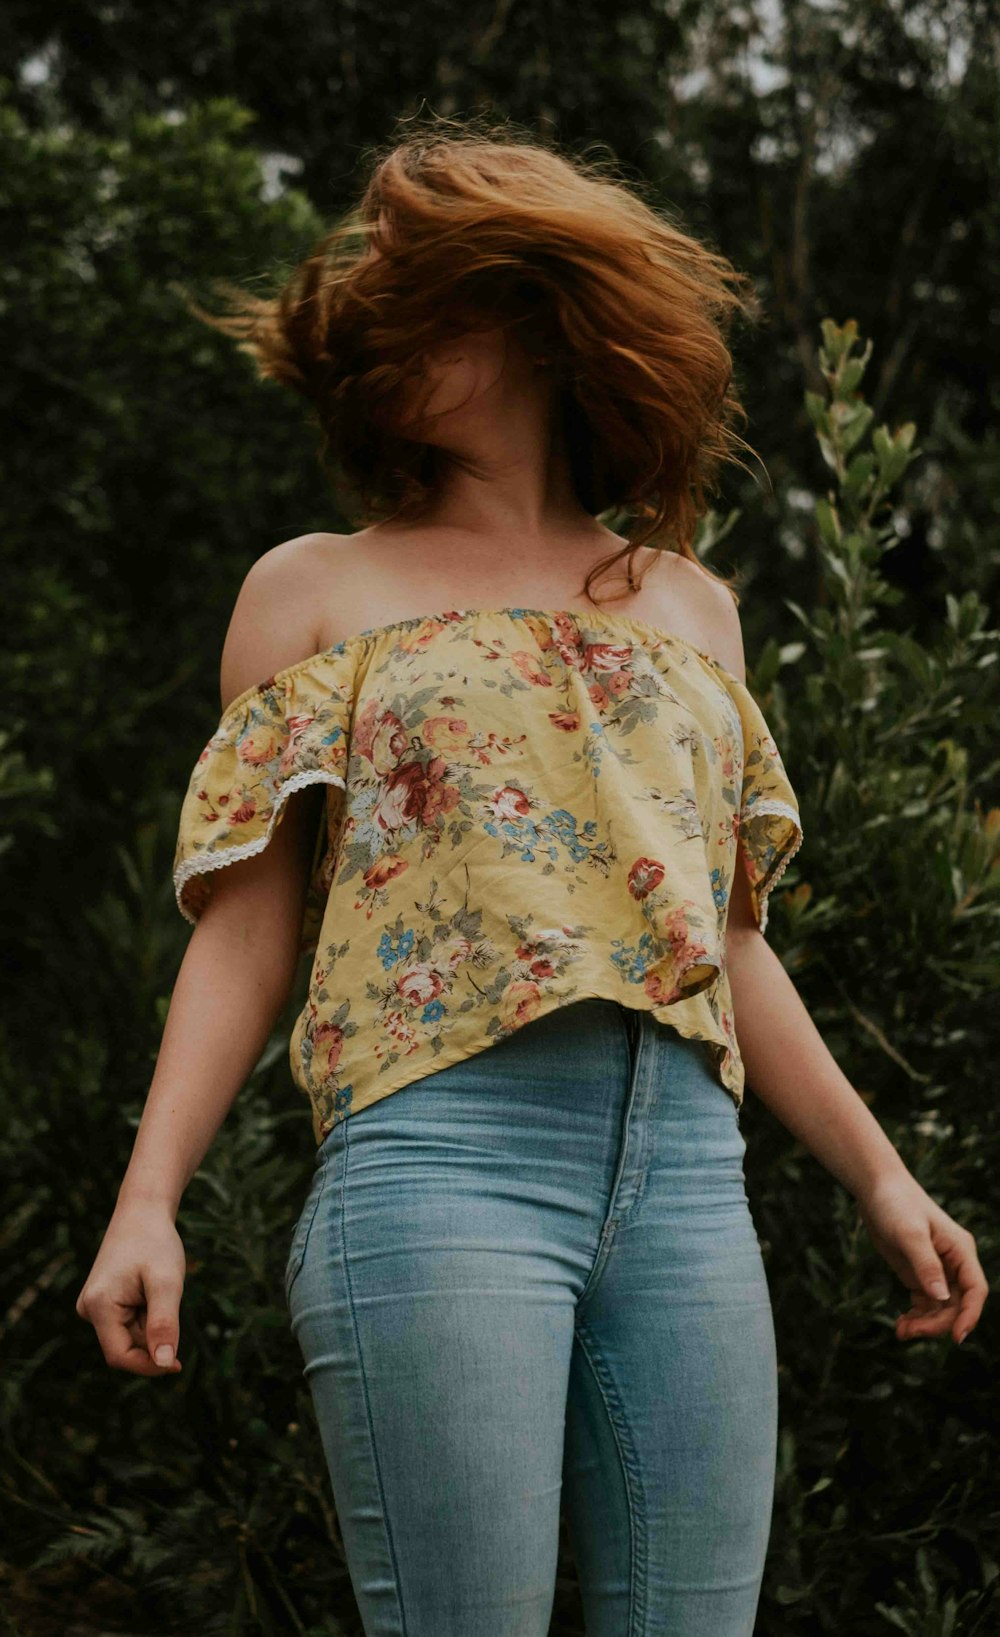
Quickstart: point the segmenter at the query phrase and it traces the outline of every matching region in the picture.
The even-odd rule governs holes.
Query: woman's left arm
[[[873,1115],[832,1056],[780,960],[757,927],[742,862],[738,859],[726,933],[726,962],[733,1002],[736,1035],[749,1086],[774,1115],[857,1199],[861,1216],[876,1248],[913,1295],[912,1307],[896,1321],[897,1338],[940,1335],[949,1330],[960,1343],[978,1322],[989,1288],[978,1258],[973,1235],[942,1210],[915,1179]]]
[[[895,1321],[898,1339],[939,1335],[949,1331],[960,1343],[978,1322],[989,1288],[977,1255],[974,1236],[939,1207],[913,1176],[871,1112],[836,1063],[781,962],[757,926],[741,850],[727,913],[726,960],[733,1001],[735,1031],[749,1086],[788,1130],[853,1194],[875,1248],[914,1296],[911,1308]],[[696,569],[686,577],[706,631],[712,631],[711,652],[742,683],[746,673],[740,614],[728,588]]]

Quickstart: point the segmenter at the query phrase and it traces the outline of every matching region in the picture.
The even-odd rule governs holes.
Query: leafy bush
[[[196,695],[254,539],[332,523],[301,468],[298,418],[233,375],[229,353],[170,306],[170,275],[294,256],[317,226],[302,196],[263,200],[259,162],[240,145],[244,114],[225,101],[172,120],[142,114],[117,138],[33,129],[0,106],[2,171],[22,250],[4,269],[24,320],[10,361],[11,399],[46,381],[46,416],[4,491],[18,647],[7,659],[1,757],[7,1006],[0,1034],[5,1368],[0,1383],[3,1600],[11,1626],[33,1633],[347,1633],[360,1632],[312,1411],[282,1299],[281,1268],[310,1167],[303,1106],[290,1105],[285,1048],[298,994],[181,1204],[188,1273],[181,1323],[184,1375],[158,1385],[110,1371],[72,1306],[104,1230],[129,1155],[184,939],[169,876],[183,777],[215,702]],[[949,595],[931,641],[892,629],[885,617],[899,602],[881,567],[896,540],[885,513],[913,455],[913,428],[871,430],[853,327],[822,326],[829,398],[806,397],[833,490],[785,522],[823,569],[816,607],[787,602],[802,637],[766,640],[749,680],[773,725],[802,804],[807,841],[772,909],[772,936],[833,1051],[925,1187],[976,1235],[988,1274],[994,1245],[997,1140],[991,1002],[998,983],[998,819],[994,790],[998,635],[975,593]],[[854,1203],[750,1097],[747,1180],[768,1264],[781,1356],[781,1462],[759,1633],[984,1633],[995,1628],[996,1510],[990,1467],[990,1314],[965,1345],[896,1342],[891,1325],[903,1296],[860,1233]],[[567,1637],[583,1627],[565,1535],[553,1630]]]
[[[768,710],[801,804],[806,841],[796,861],[798,884],[775,895],[773,938],[826,1042],[917,1178],[937,1202],[973,1233],[989,1280],[996,1247],[998,1114],[992,1072],[995,996],[1000,985],[1000,811],[996,799],[999,636],[977,594],[948,595],[936,636],[924,645],[880,618],[899,598],[880,572],[884,556],[898,544],[889,514],[892,493],[914,456],[914,427],[875,428],[859,388],[872,343],[856,356],[856,325],[826,322],[820,356],[829,397],[807,394],[807,404],[834,487],[814,505],[824,596],[813,611],[788,603],[805,634],[797,643],[766,642],[750,684]],[[770,1554],[759,1620],[761,1632],[973,1632],[995,1630],[997,1501],[990,1463],[991,1309],[960,1350],[947,1340],[898,1342],[892,1326],[909,1298],[864,1237],[854,1201],[763,1108],[749,1119],[748,1187],[768,1265],[781,1363],[780,1462]]]

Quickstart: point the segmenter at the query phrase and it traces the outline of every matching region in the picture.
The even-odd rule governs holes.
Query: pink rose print
[[[411,654],[421,654],[438,632],[446,629],[449,624],[459,621],[462,617],[460,611],[452,610],[444,613],[441,617],[429,616],[421,621],[412,631],[401,632],[396,639],[398,648],[403,652]]]
[[[470,736],[467,720],[462,716],[436,715],[425,719],[421,726],[420,731],[424,744],[433,749],[453,754],[468,748]]]
[[[682,971],[708,958],[707,947],[692,935],[684,906],[679,906],[663,916],[657,928],[658,934],[661,938],[665,936],[671,945],[677,969]]]
[[[513,820],[526,817],[530,811],[530,802],[524,792],[514,786],[499,786],[487,801],[488,809],[497,820]]]
[[[666,986],[661,975],[658,971],[651,971],[646,974],[643,985],[643,992],[657,1005],[670,1005],[682,996],[679,985]]]
[[[725,777],[732,782],[742,775],[742,760],[736,756],[736,749],[731,740],[721,736],[715,736],[714,743],[719,756],[721,769]]]
[[[255,767],[263,765],[273,760],[278,751],[278,742],[273,729],[267,726],[250,728],[239,738],[236,747],[239,760],[247,765]]]
[[[372,863],[364,873],[365,884],[375,889],[380,888],[388,881],[409,868],[408,861],[396,854],[386,853]]]
[[[292,765],[296,754],[298,741],[306,731],[315,718],[313,714],[294,714],[287,717],[289,729],[289,737],[281,757],[278,770],[280,776],[285,776]]]
[[[378,698],[368,700],[357,716],[352,727],[352,748],[369,761],[376,772],[382,774],[389,772],[396,764],[407,748],[408,736],[398,715],[385,707]]]
[[[513,651],[510,657],[520,673],[526,680],[535,685],[546,687],[552,686],[552,680],[538,661],[536,656],[524,650]]]
[[[630,644],[592,643],[587,646],[584,652],[584,661],[587,668],[597,672],[620,672],[630,665],[633,650]]]
[[[663,879],[665,872],[664,866],[657,860],[642,855],[634,861],[627,878],[627,885],[633,897],[638,901],[644,899]]]
[[[392,1049],[402,1051],[403,1055],[409,1055],[419,1047],[421,1035],[404,1012],[397,1010],[390,1010],[387,1015],[384,1024],[384,1035]],[[381,1040],[376,1039],[373,1046],[373,1053],[377,1060],[385,1056],[386,1049]]]
[[[337,1025],[327,1022],[320,1022],[310,1031],[313,1045],[313,1068],[324,1078],[335,1071],[342,1052],[344,1041],[343,1030]]]
[[[397,979],[397,989],[401,997],[411,1006],[423,1005],[437,997],[446,987],[439,972],[427,962],[423,962],[406,969]]]
[[[504,993],[501,1011],[501,1017],[505,1028],[514,1029],[522,1026],[537,1017],[540,1007],[540,992],[536,983],[523,980],[518,980],[510,983]]]
[[[631,673],[622,669],[609,674],[605,680],[605,686],[608,693],[613,697],[620,697],[628,692],[631,684]]]
[[[418,761],[407,762],[396,767],[385,778],[379,797],[372,810],[372,816],[383,831],[395,831],[415,821],[423,825],[431,823],[437,814],[451,811],[460,801],[460,793],[457,788],[444,782],[447,764],[441,757],[434,757],[426,766]]]

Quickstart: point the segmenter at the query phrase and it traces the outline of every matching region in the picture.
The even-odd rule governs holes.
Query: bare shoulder
[[[277,544],[255,560],[245,575],[232,612],[224,644],[220,670],[220,692],[223,711],[239,695],[263,679],[322,650],[319,632],[322,610],[317,608],[317,585],[329,543],[342,537],[310,532]]]
[[[669,562],[669,574],[664,577],[660,595],[663,612],[659,623],[669,622],[669,626],[712,657],[739,680],[745,682],[746,672],[742,627],[738,608],[730,589],[698,564],[674,552]]]

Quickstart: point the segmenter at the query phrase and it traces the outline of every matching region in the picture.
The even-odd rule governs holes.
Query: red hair
[[[603,162],[560,153],[499,126],[434,118],[429,128],[376,151],[363,195],[268,298],[214,281],[233,312],[221,318],[188,301],[197,317],[237,339],[265,377],[283,383],[310,400],[321,434],[320,458],[357,527],[387,517],[417,518],[434,497],[437,449],[393,432],[390,411],[402,383],[419,374],[420,354],[432,345],[476,326],[511,328],[545,351],[555,372],[573,479],[581,504],[593,516],[624,507],[636,520],[625,547],[593,567],[586,580],[628,554],[646,544],[674,550],[732,589],[732,582],[702,565],[692,546],[697,520],[706,509],[705,489],[737,446],[751,450],[732,426],[747,415],[732,388],[732,359],[725,340],[734,315],[759,316],[750,280],[718,252],[690,235]]]

